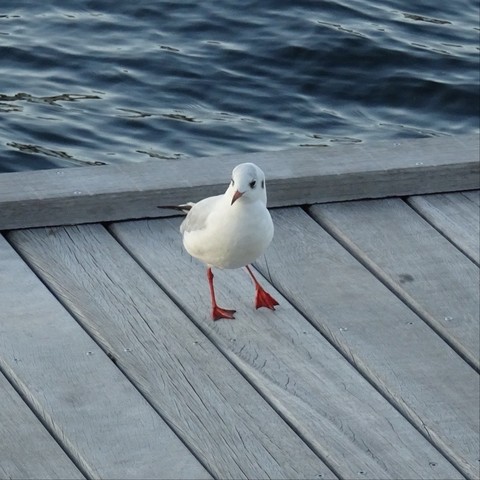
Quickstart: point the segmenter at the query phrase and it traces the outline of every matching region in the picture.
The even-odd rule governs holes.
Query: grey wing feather
[[[183,233],[190,232],[203,229],[206,225],[207,219],[215,205],[220,199],[224,195],[217,195],[219,196],[208,197],[193,205],[180,227],[180,231],[183,235]]]

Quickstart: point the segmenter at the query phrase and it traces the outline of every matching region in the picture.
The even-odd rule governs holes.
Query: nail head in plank
[[[270,206],[283,206],[325,202],[461,190],[478,188],[480,169],[478,158],[479,139],[476,134],[456,137],[442,137],[382,142],[375,144],[340,145],[330,148],[305,148],[276,152],[266,152],[199,159],[186,159],[179,162],[146,162],[142,164],[114,165],[0,174],[0,230],[41,226],[100,222],[171,215],[171,211],[158,210],[157,205],[173,205],[192,201],[223,192],[228,184],[232,168],[241,162],[254,162],[264,169],[267,176]]]

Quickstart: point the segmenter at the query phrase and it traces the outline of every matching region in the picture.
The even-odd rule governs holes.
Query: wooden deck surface
[[[149,218],[172,213],[157,210],[156,205],[174,205],[184,203],[186,199],[197,201],[207,196],[222,193],[234,167],[239,163],[253,161],[263,169],[267,177],[269,206],[276,207],[364,199],[478,189],[480,176],[479,149],[479,134],[380,142],[374,144],[339,145],[334,148],[299,148],[285,151],[235,155],[202,159],[185,159],[180,162],[154,161],[138,164],[126,164],[8,173],[0,174],[0,230],[42,226],[63,225]]]
[[[255,266],[264,285],[281,303],[275,312],[254,309],[252,282],[243,270],[215,272],[219,304],[237,309],[237,320],[210,321],[209,299],[204,267],[182,251],[178,217],[10,230],[0,236],[0,478],[337,479],[478,479],[480,466],[479,439],[479,189],[459,192],[330,203],[272,209],[276,235],[270,248]]]

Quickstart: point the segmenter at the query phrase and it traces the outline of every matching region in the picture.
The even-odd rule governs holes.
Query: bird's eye
[[[254,180],[252,180],[249,185],[252,189],[255,188],[256,184],[256,181]]]
[[[234,186],[234,181],[235,180],[231,179],[231,185]]]
[[[263,179],[261,183],[261,188],[263,189],[265,186],[265,182]]]

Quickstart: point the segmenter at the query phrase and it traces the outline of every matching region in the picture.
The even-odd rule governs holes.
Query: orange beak
[[[241,192],[237,190],[234,194],[232,198],[231,205],[242,196],[244,192]]]

